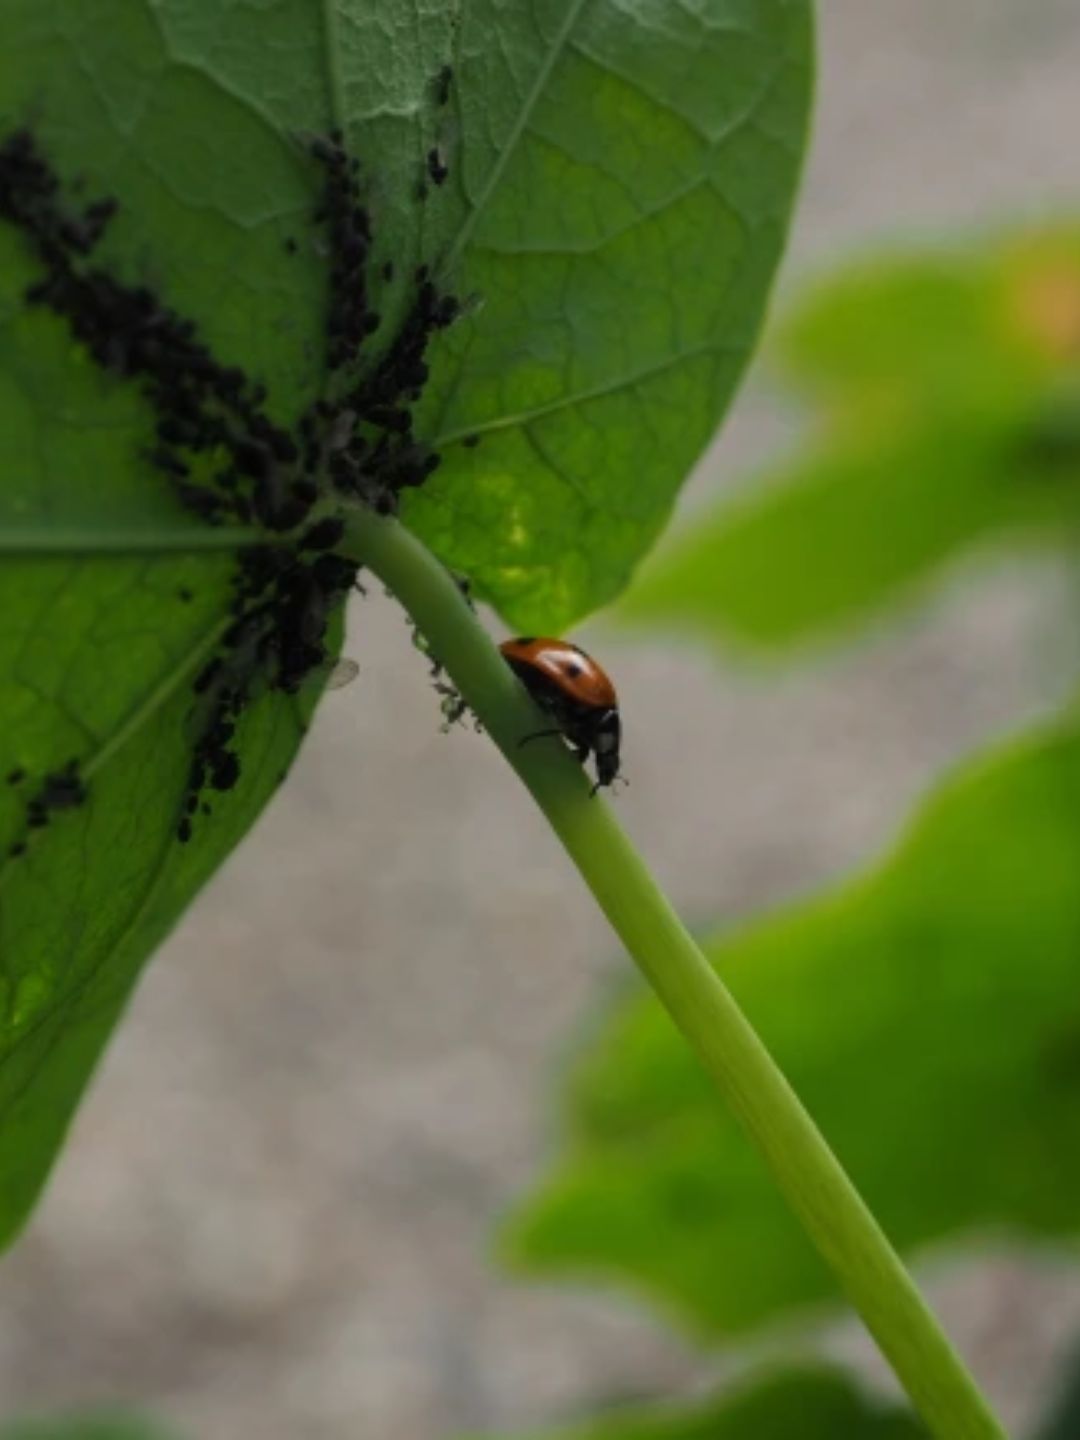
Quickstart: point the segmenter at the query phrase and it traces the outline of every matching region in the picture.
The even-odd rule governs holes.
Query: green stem
[[[933,1434],[941,1440],[1005,1440],[1005,1434],[888,1241],[799,1100],[695,942],[687,932],[602,799],[590,799],[587,779],[558,740],[520,748],[520,739],[544,724],[465,602],[451,576],[400,524],[364,513],[352,517],[349,549],[393,591],[504,755],[528,787],[619,936],[764,1157],[789,1204],[861,1316]]]

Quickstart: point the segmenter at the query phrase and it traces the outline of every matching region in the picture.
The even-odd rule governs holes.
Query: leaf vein
[[[588,0],[571,0],[562,24],[553,39],[512,128],[499,152],[477,199],[472,205],[440,267],[443,273],[450,271],[460,257],[481,214],[501,180],[506,167],[550,78],[551,74],[584,10]]]
[[[708,343],[669,357],[630,375],[621,376],[603,384],[562,396],[552,402],[510,415],[496,417],[491,420],[463,426],[441,433],[429,442],[435,448],[460,442],[469,437],[522,426],[569,408],[611,395],[644,383],[681,365],[707,355],[742,354],[739,347]]]

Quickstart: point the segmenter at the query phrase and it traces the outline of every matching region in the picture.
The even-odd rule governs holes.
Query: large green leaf
[[[872,874],[711,948],[716,964],[893,1240],[907,1251],[979,1226],[1030,1233],[1072,1234],[1080,1223],[1080,884],[1080,731],[1075,722],[971,766],[928,805],[896,853]],[[573,1076],[567,1152],[511,1222],[507,1249],[530,1267],[609,1276],[649,1290],[706,1333],[735,1334],[834,1293],[831,1278],[788,1213],[767,1174],[656,1003],[640,997],[617,1010]]]
[[[815,404],[819,423],[798,457],[782,463],[739,500],[695,517],[692,532],[663,549],[627,598],[623,614],[639,624],[690,626],[714,641],[776,646],[855,622],[868,611],[895,600],[960,552],[992,536],[1074,538],[1080,513],[1080,231],[1067,228],[941,254],[862,265],[822,287],[795,315],[777,345],[791,380]]]
[[[808,1368],[787,1370],[745,1381],[717,1398],[687,1409],[670,1407],[619,1412],[565,1429],[538,1432],[522,1440],[922,1440],[926,1433],[909,1414],[892,1405],[877,1403],[858,1392],[848,1379],[835,1371]]]
[[[436,353],[426,419],[431,437],[488,424],[500,430],[482,452],[451,444],[439,493],[415,508],[413,523],[508,606],[532,604],[553,622],[587,608],[618,584],[650,540],[693,449],[659,442],[671,425],[699,437],[714,423],[751,340],[793,189],[806,95],[806,4],[795,0],[714,1],[688,12],[674,1],[500,5],[439,0],[7,0],[0,48],[0,140],[28,124],[68,187],[121,202],[99,251],[100,263],[129,285],[147,285],[192,320],[221,362],[243,368],[266,385],[272,420],[291,425],[324,388],[324,240],[310,222],[319,183],[301,140],[339,124],[363,159],[386,335],[410,302],[416,262],[441,266],[481,293],[482,305]],[[61,321],[42,307],[26,308],[25,287],[40,276],[21,235],[0,222],[0,780],[11,771],[27,778],[0,791],[0,1240],[10,1237],[28,1210],[90,1071],[145,957],[245,830],[289,766],[315,696],[270,694],[246,712],[238,740],[241,783],[217,802],[185,848],[174,840],[191,758],[192,683],[226,624],[238,536],[196,523],[180,506],[147,457],[156,418],[130,385],[98,370]],[[606,519],[591,513],[587,527],[574,477],[581,456],[602,440],[606,476],[664,396],[652,459],[633,476],[636,499]],[[23,844],[27,801],[46,776],[77,760],[90,800]],[[539,444],[566,470],[558,483],[537,460],[520,470],[510,496],[506,444]],[[451,181],[417,196],[429,153],[443,146]],[[527,441],[509,417],[537,403],[550,419]],[[443,105],[435,77],[451,58],[457,76]],[[582,386],[611,394],[580,405]],[[621,385],[653,366],[655,382]]]

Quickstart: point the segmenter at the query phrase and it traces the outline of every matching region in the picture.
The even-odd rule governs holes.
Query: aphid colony
[[[75,207],[29,129],[20,129],[0,143],[0,218],[18,226],[44,273],[25,293],[26,302],[60,315],[100,367],[137,385],[154,415],[155,440],[146,459],[164,476],[183,505],[206,523],[256,526],[267,532],[267,542],[239,551],[229,623],[218,650],[194,679],[192,763],[177,834],[189,839],[196,811],[207,809],[207,792],[230,790],[241,773],[235,739],[238,721],[256,693],[267,688],[292,693],[328,660],[325,637],[333,613],[356,580],[357,564],[336,551],[345,531],[336,504],[345,495],[385,514],[396,510],[402,490],[422,484],[438,464],[438,456],[413,436],[412,409],[428,377],[426,350],[432,335],[452,323],[461,308],[452,296],[440,293],[424,265],[413,275],[413,299],[397,332],[365,370],[360,351],[382,322],[368,295],[373,243],[372,221],[362,201],[359,160],[349,155],[339,132],[310,141],[310,153],[323,172],[322,195],[313,220],[325,229],[328,254],[325,393],[287,430],[265,413],[266,387],[213,354],[192,321],[179,315],[148,287],[127,285],[93,261],[93,252],[119,207],[112,197]],[[26,829],[39,828],[51,811],[81,802],[86,792],[72,761],[62,796],[50,776],[26,806]],[[440,104],[450,92],[448,69],[436,81]],[[386,282],[395,274],[392,260],[379,266]]]
[[[72,758],[63,768],[47,774],[26,801],[26,827],[28,832],[44,827],[53,812],[70,809],[82,804],[86,797],[86,788],[78,772],[78,761]],[[7,774],[6,781],[10,787],[21,786],[28,777],[24,768],[18,766]],[[12,843],[8,852],[13,857],[21,854],[27,849],[27,839],[21,838]]]

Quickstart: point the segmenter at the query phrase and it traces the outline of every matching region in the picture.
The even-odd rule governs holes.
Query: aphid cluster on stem
[[[236,727],[253,697],[269,688],[292,694],[329,660],[325,639],[330,621],[356,579],[358,565],[338,552],[345,526],[333,509],[347,496],[385,514],[396,510],[402,491],[423,483],[439,460],[414,434],[412,409],[428,377],[426,351],[432,336],[453,322],[461,309],[453,297],[439,292],[425,266],[413,274],[414,298],[395,336],[365,365],[364,345],[381,327],[368,295],[374,230],[362,196],[361,169],[338,131],[310,142],[310,152],[324,173],[323,194],[313,221],[325,227],[329,257],[325,355],[330,378],[325,395],[300,417],[294,434],[268,418],[265,386],[215,356],[193,322],[177,314],[147,287],[127,285],[91,259],[118,206],[110,196],[77,209],[65,198],[58,177],[26,128],[0,142],[0,217],[19,227],[45,274],[26,290],[26,303],[54,311],[102,368],[137,384],[153,413],[155,438],[146,455],[186,508],[207,523],[256,526],[268,539],[239,553],[228,627],[220,645],[196,678],[191,766],[177,834],[186,841],[209,793],[228,791],[240,777]],[[83,797],[75,768],[47,778],[26,807],[30,829]],[[382,262],[383,281],[393,278],[393,261]]]
[[[472,714],[474,727],[479,732],[482,728],[480,721],[458,690],[447,678],[443,665],[433,653],[426,637],[410,619],[409,623],[413,645],[429,662],[429,675],[433,688],[440,699],[440,710],[442,715],[441,732],[447,733],[464,719],[467,714]],[[471,607],[467,582],[454,577]]]

